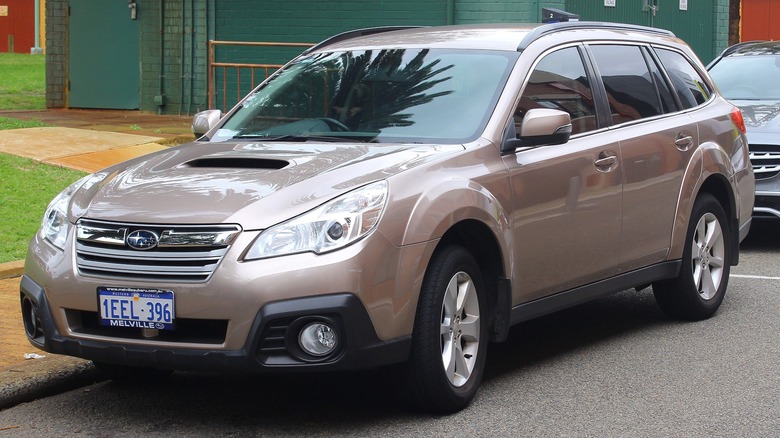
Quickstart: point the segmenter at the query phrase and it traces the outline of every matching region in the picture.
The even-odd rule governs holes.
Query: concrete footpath
[[[0,111],[0,117],[38,121],[52,126],[0,131],[0,152],[26,157],[49,164],[72,168],[91,173],[122,161],[193,140],[190,116],[165,116],[135,111],[107,110],[46,110],[42,111]],[[97,381],[99,377],[90,362],[70,357],[49,354],[35,348],[27,341],[22,323],[19,299],[19,284],[23,269],[23,261],[0,263],[0,409]]]

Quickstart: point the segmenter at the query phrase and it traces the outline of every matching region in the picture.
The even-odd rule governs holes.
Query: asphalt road
[[[0,436],[130,436],[357,436],[428,437],[497,436],[767,437],[780,435],[780,340],[780,243],[779,222],[759,222],[743,244],[742,261],[733,271],[726,299],[714,319],[686,324],[666,319],[655,304],[650,290],[625,292],[515,327],[507,343],[490,346],[485,380],[472,406],[452,416],[421,416],[404,411],[393,396],[393,374],[384,371],[320,376],[225,376],[178,373],[160,384],[129,385],[106,382],[0,411]]]

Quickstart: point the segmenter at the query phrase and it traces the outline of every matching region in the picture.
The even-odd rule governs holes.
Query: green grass
[[[42,216],[49,202],[63,189],[82,176],[83,172],[47,165],[28,159],[0,153],[0,263],[24,259],[29,241],[39,227]],[[0,110],[45,110],[45,55],[35,55],[0,53]],[[0,130],[49,126],[39,121],[31,121],[0,117]]]
[[[0,117],[0,130],[2,130],[28,128],[43,127],[50,126],[40,121],[34,120],[23,120],[12,118]]]
[[[0,53],[0,110],[40,110],[45,109],[45,55],[37,55],[6,53]]]
[[[44,164],[28,159],[0,153],[0,224],[0,263],[24,259],[29,241],[39,227],[42,216],[48,204],[60,191],[86,173],[78,171]]]

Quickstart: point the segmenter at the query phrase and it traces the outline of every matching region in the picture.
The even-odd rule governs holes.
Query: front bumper
[[[755,202],[753,212],[753,217],[769,217],[780,218],[780,174],[767,178],[756,179],[755,186]],[[761,177],[761,174],[756,175]]]
[[[179,370],[204,371],[271,371],[319,370],[324,371],[365,369],[405,361],[410,351],[410,336],[384,341],[377,336],[366,310],[356,295],[345,293],[293,299],[268,303],[257,313],[244,346],[239,350],[196,349],[110,342],[93,339],[81,339],[63,336],[56,327],[44,289],[29,277],[24,275],[21,284],[22,309],[29,340],[35,345],[50,353],[69,355],[95,361],[142,367]],[[311,319],[326,319],[338,327],[341,344],[331,355],[321,358],[308,357],[297,348],[297,332],[294,328]],[[29,327],[32,320],[37,327]]]
[[[756,193],[753,214],[754,217],[769,217],[780,218],[780,192],[776,193],[763,192],[761,193]]]

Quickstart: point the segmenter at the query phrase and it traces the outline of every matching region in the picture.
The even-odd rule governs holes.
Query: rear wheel
[[[458,411],[466,407],[474,397],[481,381],[484,368],[487,345],[486,308],[486,297],[479,268],[473,257],[461,246],[449,246],[434,256],[426,272],[419,300],[413,335],[411,357],[405,366],[403,392],[416,410],[440,413],[449,413]]]
[[[695,202],[687,233],[681,269],[678,278],[659,282],[653,284],[654,295],[659,306],[668,315],[672,317],[691,320],[699,320],[708,318],[716,312],[724,298],[728,282],[731,262],[730,257],[730,246],[732,241],[725,213],[722,206],[712,195],[702,194]]]

